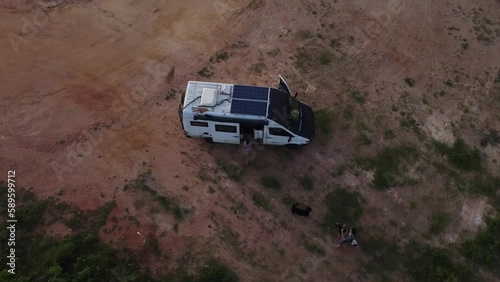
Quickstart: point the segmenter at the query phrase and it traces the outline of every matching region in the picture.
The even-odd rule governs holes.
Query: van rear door
[[[210,122],[212,134],[212,139],[214,142],[223,143],[240,144],[240,133],[239,124],[235,123]]]

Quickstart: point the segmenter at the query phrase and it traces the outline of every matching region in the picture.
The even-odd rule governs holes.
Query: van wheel
[[[213,144],[214,142],[212,138],[206,137],[205,136],[204,141],[210,144]]]
[[[302,148],[302,146],[297,144],[287,144],[286,143],[285,148],[295,150]]]

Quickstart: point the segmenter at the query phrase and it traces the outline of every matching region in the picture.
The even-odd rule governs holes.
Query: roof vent
[[[217,100],[217,96],[218,92],[217,89],[203,88],[201,97],[201,101],[199,106],[206,106],[211,107],[216,105]]]
[[[232,92],[232,86],[227,84],[223,84],[225,85],[222,85],[221,90],[221,94],[223,94],[230,95]]]

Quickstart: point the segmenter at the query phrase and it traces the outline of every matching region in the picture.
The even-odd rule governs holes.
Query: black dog
[[[292,206],[292,214],[296,214],[302,216],[309,216],[309,214],[312,210],[308,205],[306,209],[301,209],[296,206],[300,205],[297,203]]]

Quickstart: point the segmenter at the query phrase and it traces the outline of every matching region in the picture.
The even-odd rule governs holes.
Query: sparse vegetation
[[[135,180],[128,182],[125,186],[123,190],[126,191],[142,191],[146,192],[162,207],[164,211],[168,212],[172,212],[175,219],[180,220],[184,218],[184,216],[190,212],[190,210],[182,207],[179,205],[176,199],[163,195],[159,194],[156,190],[147,185],[146,183],[151,176],[151,170],[147,171],[139,174]]]
[[[331,39],[330,42],[330,46],[335,49],[341,48],[342,47],[341,38],[334,38],[336,39]]]
[[[384,132],[384,139],[391,139],[395,138],[395,135],[393,131],[389,129],[386,129]]]
[[[323,247],[320,245],[316,243],[306,241],[305,239],[303,242],[302,240],[302,244],[306,250],[312,253],[320,256],[324,256],[326,253]]]
[[[285,194],[282,198],[282,203],[286,206],[290,206],[290,207],[294,204],[298,202],[292,197],[288,194]]]
[[[371,136],[373,131],[372,131],[370,127],[364,123],[360,122],[359,121],[356,125],[357,132],[358,134],[356,138],[360,145],[369,145],[373,142],[372,141],[370,137]]]
[[[272,58],[279,56],[281,53],[281,52],[280,48],[275,48],[267,52],[267,55]]]
[[[405,176],[408,169],[419,157],[419,152],[414,146],[404,145],[394,147],[387,147],[382,150],[373,158],[358,159],[357,162],[363,169],[373,169],[375,172],[372,184],[376,189],[383,189],[395,185],[408,184],[412,181]]]
[[[345,165],[340,165],[335,168],[332,172],[331,174],[333,177],[337,177],[342,176],[348,167],[348,166],[344,164]]]
[[[266,210],[267,211],[271,212],[271,205],[266,197],[261,193],[258,192],[253,194],[252,199],[253,203],[257,206]]]
[[[169,92],[168,90],[167,94],[164,99],[168,101],[174,98],[175,98],[177,91],[178,90],[173,89],[169,89]]]
[[[249,44],[247,42],[241,41],[237,41],[239,42],[234,43],[229,47],[234,48],[245,48],[249,47]]]
[[[214,73],[214,72],[210,70],[205,67],[203,67],[199,72],[198,70],[198,74],[203,77],[208,78],[212,77]]]
[[[299,177],[299,182],[302,188],[308,191],[310,191],[314,189],[314,180],[312,177],[308,176],[302,176],[304,177]]]
[[[325,65],[329,64],[331,60],[330,58],[330,54],[328,52],[324,51],[322,52],[321,52],[319,57],[319,61],[321,65]]]
[[[229,53],[225,51],[218,51],[214,56],[210,57],[209,61],[212,63],[226,61],[229,57]]]
[[[224,163],[220,162],[219,165],[229,178],[235,181],[241,181],[243,175],[243,171],[240,166],[234,164]]]
[[[415,83],[414,79],[413,79],[409,77],[405,77],[404,82],[405,80],[405,82],[408,86],[412,87],[416,84]]]
[[[319,128],[322,133],[328,135],[333,133],[334,129],[334,123],[336,119],[335,115],[334,115],[333,111],[332,111],[325,109],[320,109],[315,112],[315,118],[317,127]]]
[[[265,176],[260,179],[260,181],[261,185],[266,188],[268,189],[275,190],[281,190],[282,187],[281,186],[280,182],[275,178],[271,176]]]
[[[294,35],[297,40],[304,40],[313,38],[314,36],[312,32],[308,30],[300,30],[296,32],[295,35]]]
[[[500,144],[500,135],[498,131],[496,130],[490,130],[488,134],[487,134],[481,139],[480,144],[483,147],[487,147],[485,146],[490,145],[494,146]]]
[[[267,69],[267,68],[264,62],[260,62],[253,64],[249,69],[249,70],[251,73],[259,75],[263,73],[263,71]]]
[[[369,95],[366,93],[361,93],[361,92],[357,90],[352,90],[354,91],[350,91],[351,96],[353,100],[359,104],[364,104],[366,101],[366,97]]]

